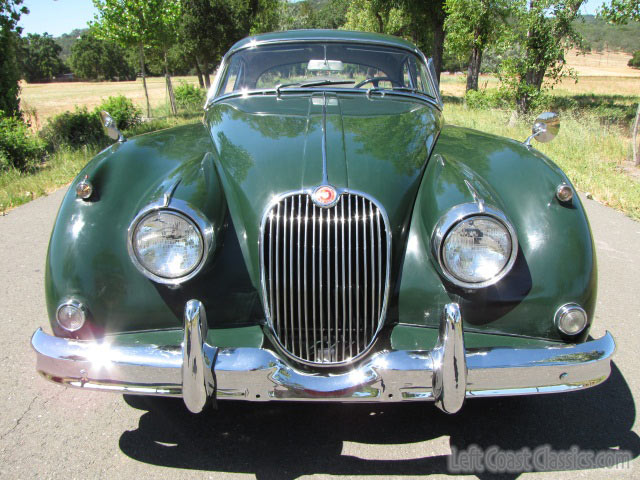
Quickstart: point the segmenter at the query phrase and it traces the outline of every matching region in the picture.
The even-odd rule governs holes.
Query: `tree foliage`
[[[497,43],[504,37],[507,30],[507,20],[511,12],[512,1],[508,0],[446,0],[445,9],[448,15],[444,25],[447,33],[447,46],[451,52],[459,56],[469,56],[466,90],[477,90],[483,54],[486,48]]]
[[[107,40],[102,40],[97,37],[90,31],[81,36],[71,47],[70,66],[77,77],[92,80],[130,80],[135,79],[135,71],[127,61],[125,50],[115,42]]]
[[[280,6],[279,0],[182,0],[182,14],[178,26],[179,43],[183,46],[184,54],[191,62],[200,76],[204,76],[203,85],[210,86],[210,73],[233,43],[250,34],[274,30],[278,29]]]
[[[566,66],[565,53],[570,48],[581,45],[581,38],[575,27],[574,22],[579,15],[579,9],[585,0],[562,0],[558,1],[548,0],[520,0],[513,12],[512,26],[508,42],[517,46],[518,54],[504,60],[501,69],[501,80],[504,88],[513,95],[521,112],[527,112],[541,92],[545,77],[553,84],[569,73]]]
[[[20,16],[28,13],[28,9],[22,5],[22,0],[0,0],[0,108],[6,115],[13,116],[18,114],[19,110],[19,87],[18,82],[20,78],[20,71],[17,59],[17,51],[19,39],[18,35],[21,33],[21,28],[17,26]]]
[[[599,52],[607,50],[620,51],[632,53],[640,47],[640,22],[630,22],[626,24],[612,24],[606,21],[604,18],[591,15],[585,15],[575,21],[573,25],[583,38],[585,48]]]
[[[65,72],[66,68],[59,55],[62,49],[54,40],[51,35],[45,33],[43,34],[29,34],[21,39],[20,52],[20,65],[23,77],[28,82],[37,82],[48,81]]]
[[[365,0],[357,2],[350,2],[346,14],[346,21],[344,28],[350,30],[354,30],[367,31],[392,35],[401,35],[407,29],[408,23],[408,19],[405,13],[394,1],[384,0]]]
[[[600,14],[609,21],[615,24],[624,24],[630,21],[640,22],[640,0],[611,0],[610,4],[603,5]]]
[[[154,47],[159,48],[163,51],[167,76],[167,85],[171,95],[171,86],[166,61],[168,48],[175,40],[177,33],[177,23],[180,17],[181,9],[181,4],[179,0],[93,0],[98,12],[94,26],[97,36],[115,41],[126,47],[138,47],[141,70],[147,103],[147,116],[150,116],[150,106],[146,84],[144,64],[144,47]]]

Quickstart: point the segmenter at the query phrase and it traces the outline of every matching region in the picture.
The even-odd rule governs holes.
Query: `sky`
[[[86,28],[88,21],[92,20],[96,11],[91,0],[24,0],[24,4],[30,10],[29,14],[22,17],[19,24],[23,27],[25,33],[37,33],[41,34],[46,32],[54,36],[59,36],[64,33],[68,33],[77,28]],[[603,0],[588,0],[582,8],[583,14],[594,14],[599,6],[603,4]]]

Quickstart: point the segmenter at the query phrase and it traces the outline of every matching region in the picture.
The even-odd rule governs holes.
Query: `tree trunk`
[[[467,78],[466,91],[473,90],[478,90],[479,77],[482,58],[483,51],[477,46],[474,46],[471,52],[468,69]]]
[[[200,88],[204,88],[205,84],[204,83],[203,74],[200,67],[197,57],[197,56],[194,55],[193,59],[198,78],[198,80]]]
[[[209,89],[211,85],[210,75],[209,72],[208,67],[208,63],[205,63],[205,69],[203,73],[204,75],[205,85],[207,89]]]
[[[379,12],[375,12],[375,16],[377,20],[378,24],[378,33],[384,33],[384,23],[382,17]]]
[[[543,65],[536,69],[531,69],[527,71],[524,77],[520,81],[520,87],[517,96],[517,106],[520,113],[528,113],[531,107],[532,98],[532,94],[540,92],[546,71],[547,66]],[[542,60],[536,64],[543,63]]]
[[[150,103],[149,98],[146,81],[146,76],[144,60],[144,48],[142,42],[139,45],[139,55],[141,72],[146,100],[147,114],[147,118],[151,118],[150,109]]]
[[[432,54],[433,61],[438,83],[439,85],[442,70],[443,58],[443,51],[445,38],[444,23],[444,18],[436,17],[433,21],[434,40]]]
[[[169,73],[168,64],[167,52],[165,47],[164,54],[165,76],[168,95],[169,97],[170,107],[172,115],[177,115],[177,110],[176,103],[171,81],[171,77]]]

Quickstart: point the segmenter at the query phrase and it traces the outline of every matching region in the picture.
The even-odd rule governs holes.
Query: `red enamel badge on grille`
[[[319,186],[314,192],[312,196],[314,203],[319,206],[324,207],[332,205],[335,201],[337,197],[337,192],[333,187],[329,186]]]

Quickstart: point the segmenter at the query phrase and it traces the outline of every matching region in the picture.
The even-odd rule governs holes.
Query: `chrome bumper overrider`
[[[200,412],[211,399],[350,401],[393,401],[432,400],[445,412],[454,413],[460,409],[466,397],[479,397],[560,392],[592,387],[606,380],[610,373],[610,362],[615,349],[613,338],[608,332],[601,338],[580,344],[537,348],[505,348],[465,349],[459,306],[454,303],[446,305],[442,318],[438,343],[434,349],[419,351],[382,351],[346,373],[312,374],[296,369],[272,351],[258,348],[217,348],[206,343],[207,323],[203,305],[196,299],[186,304],[183,347],[164,347],[153,345],[112,345],[103,341],[80,341],[51,336],[38,329],[32,337],[32,345],[37,354],[37,371],[50,381],[74,387],[134,394],[172,396],[182,396],[189,411]]]

